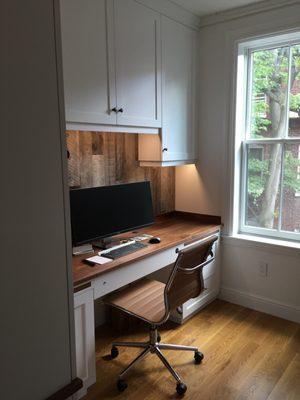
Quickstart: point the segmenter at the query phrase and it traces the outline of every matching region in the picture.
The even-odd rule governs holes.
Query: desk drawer
[[[96,299],[102,297],[107,294],[124,286],[150,274],[176,261],[177,255],[176,249],[180,249],[184,247],[183,244],[175,247],[159,252],[151,256],[146,257],[146,258],[109,272],[102,275],[91,283],[94,290],[94,298]]]

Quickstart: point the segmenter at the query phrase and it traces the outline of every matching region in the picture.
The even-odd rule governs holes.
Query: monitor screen
[[[121,233],[146,226],[151,225],[154,221],[150,182],[140,182],[138,183],[124,184],[92,188],[70,190],[71,221],[72,227],[72,239],[73,245],[78,245]]]

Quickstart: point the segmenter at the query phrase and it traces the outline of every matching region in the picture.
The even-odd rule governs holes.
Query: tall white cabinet
[[[140,135],[139,142],[139,159],[142,166],[171,165],[177,165],[196,162],[197,154],[196,116],[195,112],[197,80],[196,75],[197,45],[197,31],[186,26],[167,17],[162,16],[162,112],[162,128],[160,136],[148,135]]]
[[[63,57],[66,111],[66,120],[70,123],[99,125],[93,129],[101,130],[101,125],[121,126],[156,127],[161,127],[161,53],[160,30],[160,15],[133,0],[61,0]]]
[[[163,152],[165,162],[166,160],[192,160],[196,158],[195,112],[196,100],[196,58],[197,52],[196,45],[197,32],[181,24],[166,17],[162,17],[162,27],[163,65],[162,69],[163,73],[163,84],[162,97],[164,113],[162,131],[163,129],[163,148],[168,149]]]
[[[0,16],[2,56],[0,66],[1,76],[5,77],[1,82],[1,144],[0,148],[1,172],[1,197],[0,220],[1,256],[1,348],[0,366],[1,374],[0,399],[23,400],[39,400],[48,398],[63,389],[70,393],[77,390],[76,377],[72,279],[71,272],[71,239],[69,217],[65,137],[63,115],[62,83],[60,75],[60,45],[57,2],[52,0],[34,0],[20,1],[2,0]]]

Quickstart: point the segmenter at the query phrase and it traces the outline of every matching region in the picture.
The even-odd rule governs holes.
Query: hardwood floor
[[[188,387],[184,398],[194,400],[300,400],[300,325],[222,301],[216,300],[185,324],[180,327],[169,323],[160,330],[163,342],[198,346],[205,356],[201,365],[193,364],[193,353],[165,351],[164,353],[173,367],[177,370]],[[90,388],[85,400],[94,400],[118,398],[124,400],[142,400],[173,399],[178,398],[175,391],[175,382],[156,356],[151,354],[144,359],[127,377],[128,388],[121,395],[117,392],[115,384],[118,373],[138,354],[139,350],[133,349],[121,349],[118,359],[109,360],[111,340],[145,340],[147,336],[144,327],[140,326],[128,335],[116,335],[110,327],[100,328],[96,336],[97,383]]]

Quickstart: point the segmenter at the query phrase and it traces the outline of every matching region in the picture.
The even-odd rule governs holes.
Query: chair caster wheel
[[[111,358],[113,359],[117,357],[118,357],[119,353],[119,352],[117,347],[113,346],[111,349]]]
[[[176,392],[177,390],[178,395],[183,396],[185,393],[187,389],[187,386],[183,383],[178,383],[176,387]]]
[[[200,364],[202,361],[204,357],[203,353],[202,353],[198,351],[196,351],[194,355],[195,363],[196,364]]]
[[[119,392],[123,392],[128,386],[126,382],[124,380],[120,379],[117,382],[117,388]]]
[[[158,343],[161,342],[161,336],[159,333],[157,336],[157,341]]]

